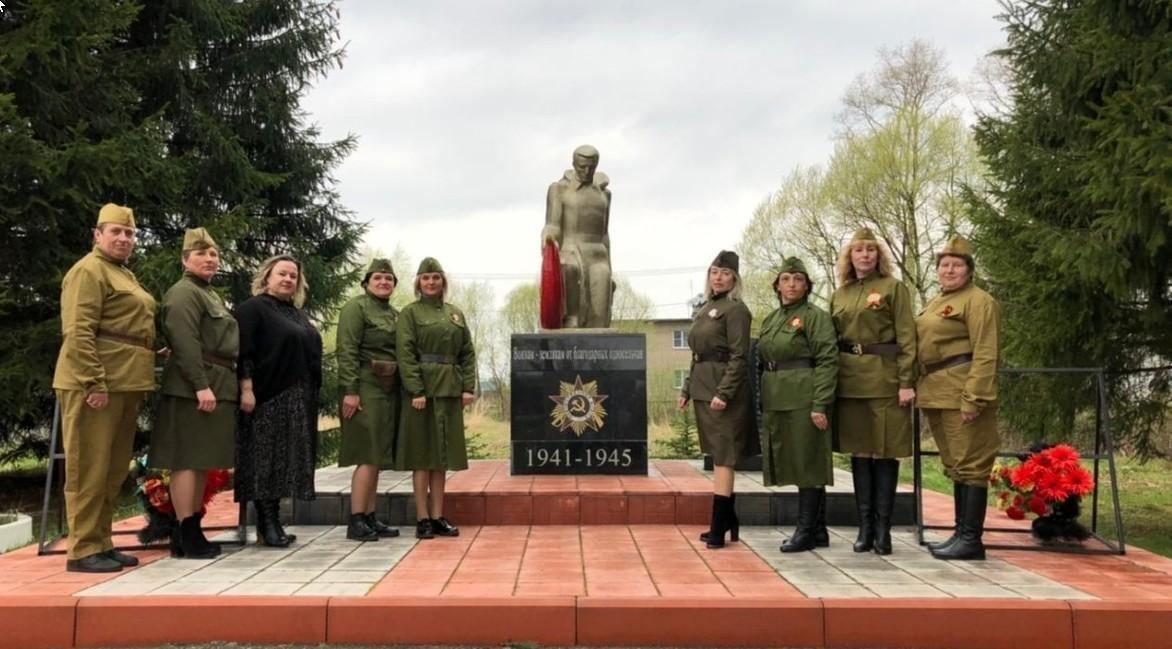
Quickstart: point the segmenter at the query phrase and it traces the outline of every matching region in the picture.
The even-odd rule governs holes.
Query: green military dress
[[[688,335],[688,343],[693,355],[689,373],[680,395],[693,402],[702,452],[712,456],[714,464],[720,466],[735,466],[739,459],[756,454],[759,445],[755,429],[753,402],[749,373],[751,312],[743,302],[720,295],[709,300],[697,311]],[[724,411],[712,410],[709,403],[717,396],[727,404]]]
[[[239,350],[239,330],[236,320],[207,282],[190,273],[186,274],[165,293],[160,315],[160,329],[171,353],[163,373],[155,425],[151,435],[150,462],[155,467],[176,470],[202,470],[231,467],[234,462],[234,433],[239,389],[235,366]],[[198,411],[195,392],[211,387],[216,399],[216,409],[209,413]]]
[[[1000,447],[996,412],[1000,348],[999,331],[1000,305],[986,292],[970,284],[955,291],[940,294],[931,300],[916,319],[919,344],[919,381],[917,389],[917,402],[937,443],[946,475],[955,482],[977,486],[985,486]],[[980,413],[974,421],[965,424],[961,413]]]
[[[348,301],[341,310],[338,321],[336,349],[339,379],[343,395],[356,394],[360,396],[361,410],[341,422],[342,439],[339,454],[339,466],[370,465],[389,468],[392,462],[393,448],[401,403],[396,364],[396,327],[398,313],[388,302],[367,292]]]
[[[852,280],[837,289],[831,297],[830,310],[839,338],[840,352],[834,432],[834,449],[839,452],[882,458],[898,458],[911,456],[913,429],[910,407],[901,407],[898,402],[898,390],[915,388],[916,329],[910,292],[898,279],[872,274],[860,280]],[[868,353],[842,349],[854,345],[871,345],[876,344],[895,345],[897,352]]]
[[[396,339],[402,395],[400,426],[395,444],[394,468],[398,470],[459,470],[467,468],[462,398],[463,393],[474,393],[476,384],[476,363],[471,334],[461,310],[439,298],[425,296],[405,307],[399,316]],[[426,409],[417,410],[411,406],[411,400],[419,395],[427,398]]]
[[[830,431],[820,431],[811,420],[811,413],[828,414],[833,403],[838,369],[838,353],[835,330],[829,314],[803,299],[796,303],[782,306],[767,316],[760,331],[758,342],[758,367],[761,371],[761,400],[763,412],[762,444],[764,481],[766,485],[795,485],[801,488],[820,487],[833,484],[833,473]]]

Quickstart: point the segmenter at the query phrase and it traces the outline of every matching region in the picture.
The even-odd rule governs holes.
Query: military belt
[[[953,356],[944,359],[938,362],[924,364],[924,374],[929,374],[955,366],[971,362],[973,358],[972,353],[966,353]]]
[[[456,358],[454,355],[440,354],[422,353],[418,355],[419,363],[449,364],[452,365],[456,364]]]
[[[693,353],[692,357],[694,362],[729,362],[731,358],[731,354],[728,352],[714,352],[710,353]]]
[[[867,344],[854,343],[847,341],[839,341],[838,346],[840,352],[856,355],[869,355],[896,356],[902,351],[902,347],[896,342]]]
[[[99,338],[135,345],[151,350],[152,348],[147,339],[102,329],[98,329],[97,336]]]
[[[236,369],[236,364],[235,360],[211,354],[205,353],[201,356],[205,362],[235,371]]]
[[[794,359],[778,361],[767,361],[762,364],[765,371],[779,371],[793,369],[807,369],[815,367],[815,363],[813,359],[807,358],[802,359]]]

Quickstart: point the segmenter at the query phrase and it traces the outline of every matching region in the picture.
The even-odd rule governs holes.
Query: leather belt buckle
[[[860,356],[864,354],[863,345],[859,343],[850,343],[850,353],[856,355]]]

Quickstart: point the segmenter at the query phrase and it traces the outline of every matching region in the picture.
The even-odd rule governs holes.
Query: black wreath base
[[[1065,501],[1052,506],[1053,513],[1049,515],[1040,517],[1034,520],[1031,527],[1032,536],[1043,543],[1057,543],[1061,542],[1078,543],[1086,541],[1091,535],[1090,531],[1078,521],[1081,497],[1077,496],[1072,496]]]

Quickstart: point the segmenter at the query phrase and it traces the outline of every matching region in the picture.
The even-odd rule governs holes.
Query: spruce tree
[[[178,173],[161,154],[168,130],[157,114],[139,109],[136,73],[143,65],[144,53],[126,47],[126,35],[139,7],[115,0],[43,0],[36,2],[7,1],[0,17],[0,229],[3,251],[0,264],[0,449],[18,454],[32,447],[44,453],[43,431],[53,410],[52,373],[60,343],[59,300],[61,276],[92,247],[92,231],[100,205],[110,201],[131,205],[169,200],[179,183]]]
[[[1006,360],[1018,366],[1069,367],[1102,366],[1111,372],[1109,386],[1116,429],[1142,453],[1153,452],[1151,433],[1163,423],[1169,401],[1168,371],[1133,373],[1138,368],[1167,365],[1172,349],[1172,110],[1172,5],[1165,0],[1042,0],[1003,2],[1008,44],[999,54],[1007,65],[1012,103],[1007,113],[982,116],[974,134],[990,171],[990,190],[968,194],[983,269],[995,294],[1004,302]],[[1036,432],[1046,435],[1045,426],[1073,427],[1078,404],[1094,406],[1092,385],[1084,384],[1078,392],[1051,391],[1050,400],[1024,403]]]
[[[116,0],[41,0],[37,2],[8,2],[0,23],[0,215],[5,253],[0,258],[0,447],[17,453],[30,446],[44,454],[44,432],[52,413],[51,374],[60,342],[59,289],[64,271],[90,248],[92,227],[100,205],[111,200],[134,208],[140,236],[131,267],[148,290],[158,297],[180,276],[180,245],[184,227],[207,226],[223,249],[224,265],[217,283],[233,304],[249,297],[251,276],[263,258],[289,252],[302,260],[310,285],[309,312],[319,320],[326,320],[355,279],[355,258],[364,228],[340,202],[330,173],[355,145],[354,137],[326,143],[299,104],[312,83],[340,64],[337,10],[333,2],[286,0],[163,0],[139,3]]]

